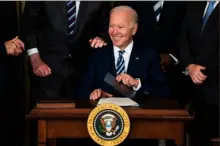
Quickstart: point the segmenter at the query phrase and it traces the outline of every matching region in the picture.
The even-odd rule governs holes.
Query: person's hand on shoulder
[[[107,45],[107,44],[102,38],[96,37],[94,39],[90,39],[89,42],[91,47],[94,48],[102,48],[102,47]]]

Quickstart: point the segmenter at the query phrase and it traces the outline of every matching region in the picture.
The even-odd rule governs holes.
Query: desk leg
[[[56,139],[55,138],[53,139],[48,139],[48,142],[49,146],[56,146]]]
[[[177,122],[179,123],[175,123],[177,128],[175,130],[175,144],[178,146],[185,146],[184,141],[184,123],[182,122]]]
[[[46,121],[44,120],[38,120],[38,146],[46,146]]]

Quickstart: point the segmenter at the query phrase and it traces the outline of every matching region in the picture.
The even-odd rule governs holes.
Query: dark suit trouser
[[[54,73],[52,69],[52,73],[50,76],[43,78],[34,76],[36,77],[31,78],[31,102],[30,109],[33,108],[36,103],[36,100],[43,99],[64,99],[62,98],[69,99],[73,99],[74,85],[75,81],[73,64],[71,59],[68,59],[63,62],[62,61],[62,66],[59,71],[55,72]],[[37,131],[37,122],[33,121],[29,124],[31,124],[30,130],[31,136],[31,146],[35,146],[37,142],[37,135],[36,137]]]
[[[191,88],[189,87],[193,84],[192,83],[189,76],[186,76],[181,72],[182,71],[174,66],[173,66],[169,68],[168,67],[166,72],[164,72],[165,78],[171,90],[172,94],[172,96],[170,98],[177,100],[182,104],[187,104],[187,103],[190,98],[190,93],[189,95]]]
[[[61,67],[58,71],[54,71],[52,68],[52,74],[46,77],[39,77],[33,76],[35,77],[31,78],[31,94],[32,98],[36,100],[41,99],[53,99],[68,98],[73,98],[74,76],[74,70],[73,66],[72,61],[71,59],[64,60],[66,61],[61,62]]]
[[[211,138],[219,137],[219,105],[218,101],[219,97],[219,86],[216,84],[203,84],[201,85],[197,85],[195,88],[196,93],[195,95],[196,99],[194,101],[195,110],[195,114],[193,123],[192,127],[193,133],[193,146],[212,146],[211,141],[210,143]]]
[[[10,96],[9,92],[14,92],[9,90],[10,89],[6,81],[8,81],[9,80],[5,80],[0,77],[0,128],[1,134],[0,141],[1,145],[16,145],[17,141],[17,137],[16,135],[18,131],[17,130],[17,123],[18,123],[17,118],[18,112],[17,114],[18,109],[16,109],[16,103],[14,97]],[[8,77],[4,76],[5,79],[8,79],[6,78]]]
[[[201,104],[200,107],[197,108],[192,127],[193,129],[193,146],[212,146],[212,143],[210,142],[211,138],[219,137],[219,107],[215,105],[207,104]]]

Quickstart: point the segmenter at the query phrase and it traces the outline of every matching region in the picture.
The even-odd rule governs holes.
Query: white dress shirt
[[[27,52],[28,56],[33,55],[31,54],[39,53],[38,49],[36,48],[31,48],[33,49],[28,49]],[[76,2],[76,19],[78,14],[80,3],[80,1],[78,0]]]
[[[133,48],[133,41],[129,42],[131,43],[123,50],[125,51],[122,56],[123,56],[125,63],[125,72],[127,72],[128,66],[130,60],[130,56]],[[115,64],[115,68],[116,66],[119,55],[120,48],[116,46],[113,46],[114,52]],[[137,78],[139,82],[138,86],[137,88],[133,87],[133,90],[137,91],[138,90],[139,90],[141,86],[141,82],[139,78]]]
[[[205,8],[203,15],[203,18],[207,10],[209,3],[209,1],[208,1]],[[215,8],[219,2],[220,1],[215,1],[214,8],[215,10]]]

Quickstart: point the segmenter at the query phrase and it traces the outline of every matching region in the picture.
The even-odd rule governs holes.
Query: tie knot
[[[159,4],[161,2],[159,1],[152,1],[153,3],[153,5]]]
[[[125,52],[125,50],[120,50],[119,52],[119,56],[123,55]]]

